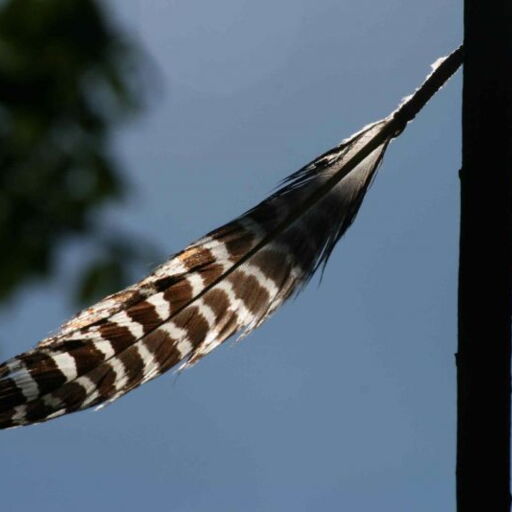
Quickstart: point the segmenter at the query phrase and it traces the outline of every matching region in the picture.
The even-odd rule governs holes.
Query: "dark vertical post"
[[[481,510],[488,512],[508,512],[510,508],[510,384],[512,284],[512,81],[509,77],[512,72],[512,0],[465,0],[464,75],[463,86],[463,159],[461,172],[461,220],[459,286],[459,342],[457,358],[458,375],[457,502],[458,512]]]

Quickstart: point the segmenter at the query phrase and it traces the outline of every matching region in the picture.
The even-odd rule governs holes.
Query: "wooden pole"
[[[510,414],[512,279],[512,81],[509,77],[512,72],[512,0],[465,0],[464,24],[463,141],[461,179],[461,215],[459,289],[459,341],[457,357],[458,410],[457,439],[457,511],[510,512]]]

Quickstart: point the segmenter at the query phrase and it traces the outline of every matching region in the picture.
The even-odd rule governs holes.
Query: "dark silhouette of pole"
[[[461,220],[459,286],[459,343],[457,357],[458,379],[457,488],[457,512],[475,511],[498,512],[510,511],[510,382],[512,287],[512,81],[509,77],[512,70],[512,2],[508,0],[465,0],[465,14],[463,101],[463,159],[461,173]]]

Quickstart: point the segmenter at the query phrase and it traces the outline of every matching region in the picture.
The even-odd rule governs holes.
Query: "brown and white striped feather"
[[[260,324],[307,281],[318,267],[326,262],[335,244],[353,221],[390,139],[386,140],[347,174],[343,165],[370,139],[379,131],[386,121],[380,121],[364,129],[289,177],[278,191],[251,210],[229,223],[213,231],[173,257],[140,282],[104,299],[64,324],[55,335],[40,342],[37,347],[0,365],[0,428],[37,423],[71,412],[111,402],[133,389],[174,367],[189,367],[235,333],[247,334]],[[345,176],[312,204],[308,205],[312,195],[335,174],[345,172]]]

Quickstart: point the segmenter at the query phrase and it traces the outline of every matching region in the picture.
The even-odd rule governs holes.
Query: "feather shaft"
[[[412,121],[418,113],[430,99],[459,68],[463,60],[463,46],[461,46],[442,61],[440,65],[436,67],[414,94],[386,119],[386,123],[381,130],[344,164],[343,169],[328,180],[319,189],[315,191],[297,208],[257,245],[252,249],[233,267],[232,271],[259,250],[274,237],[281,232],[307,210],[313,206],[323,195],[340,181],[360,163],[389,138],[394,138],[402,132],[408,122]]]

